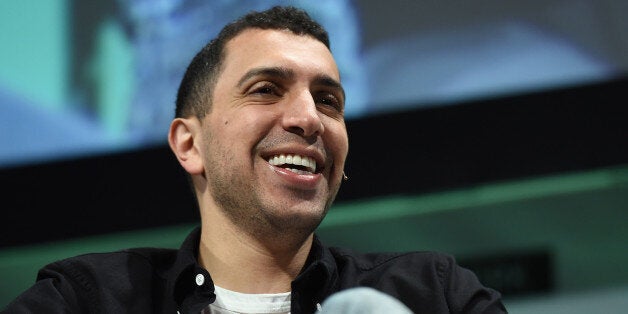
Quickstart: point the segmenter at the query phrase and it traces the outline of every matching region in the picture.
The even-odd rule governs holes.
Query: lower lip
[[[322,175],[320,173],[312,174],[298,174],[284,168],[274,166],[269,164],[272,170],[273,170],[284,180],[288,182],[291,186],[304,189],[312,189],[316,188],[319,182],[322,178]]]

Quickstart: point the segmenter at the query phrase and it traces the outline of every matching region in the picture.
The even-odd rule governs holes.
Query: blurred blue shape
[[[417,34],[391,40],[365,52],[365,60],[370,82],[370,112],[379,112],[419,106],[428,106],[482,98],[488,98],[507,94],[520,93],[607,79],[620,72],[615,67],[566,39],[527,23],[509,20],[489,23],[463,29],[454,29]]]
[[[36,163],[76,156],[84,156],[91,153],[114,149],[121,145],[109,139],[106,133],[100,129],[98,124],[78,112],[70,110],[54,110],[46,106],[38,105],[23,97],[13,94],[0,85],[0,167],[16,166]]]

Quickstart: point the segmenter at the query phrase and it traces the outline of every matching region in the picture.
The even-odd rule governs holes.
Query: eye
[[[315,101],[317,105],[320,105],[334,110],[341,113],[343,112],[343,104],[339,97],[338,97],[332,93],[328,92],[320,92],[315,95]]]
[[[279,90],[278,86],[270,82],[261,82],[254,84],[250,89],[250,90],[249,94],[268,95],[277,95],[279,94]]]

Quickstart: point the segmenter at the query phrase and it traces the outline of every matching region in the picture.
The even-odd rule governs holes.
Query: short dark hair
[[[179,87],[176,100],[175,117],[188,117],[194,115],[202,119],[211,107],[212,92],[221,69],[225,54],[224,49],[227,42],[245,30],[252,28],[284,30],[288,30],[297,35],[309,35],[321,42],[330,50],[330,45],[327,31],[318,23],[311,18],[304,10],[289,6],[275,6],[264,11],[253,11],[226,25],[220,32],[216,38],[212,40],[197,53],[188,66]]]

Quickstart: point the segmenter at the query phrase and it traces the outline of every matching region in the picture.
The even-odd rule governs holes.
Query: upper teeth
[[[282,155],[271,156],[268,161],[272,165],[277,166],[286,164],[290,164],[294,165],[303,166],[307,168],[310,173],[315,173],[316,169],[316,161],[312,158],[305,156],[298,155],[294,154],[293,155],[287,154],[280,154]]]

